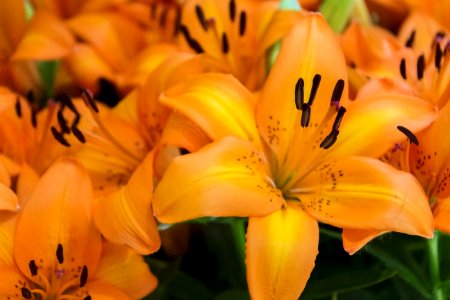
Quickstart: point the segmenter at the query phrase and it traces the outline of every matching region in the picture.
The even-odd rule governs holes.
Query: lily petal
[[[92,282],[89,282],[86,287],[89,291],[89,295],[94,299],[103,300],[112,300],[119,299],[128,300],[132,300],[125,292],[118,288],[110,284],[102,282],[103,281],[96,281]]]
[[[2,210],[17,211],[19,207],[19,201],[17,195],[7,186],[2,183],[0,183],[0,210]]]
[[[15,265],[13,255],[14,236],[16,223],[17,223],[17,214],[13,213],[8,213],[2,212],[0,215],[0,268],[13,266]]]
[[[26,282],[25,278],[15,266],[9,266],[7,267],[0,267],[0,278],[3,278],[0,282],[0,294],[5,299],[9,299],[7,298],[13,299],[20,295],[20,287],[18,287],[20,282]]]
[[[208,216],[220,217],[227,216],[243,217],[252,216],[264,216],[279,208],[283,201],[280,191],[273,186],[268,178],[267,168],[257,149],[250,142],[234,137],[227,137],[203,148],[197,152],[176,158],[168,168],[156,189],[153,204],[154,212],[159,221],[166,223],[173,223]]]
[[[137,168],[132,175],[128,183],[119,190],[104,197],[97,199],[93,213],[96,226],[107,239],[118,244],[125,244],[142,254],[149,254],[155,252],[160,246],[160,239],[158,234],[156,222],[153,218],[151,203],[153,188],[153,153],[150,153],[141,164]]]
[[[314,267],[314,262],[318,253],[319,233],[318,223],[303,211],[299,204],[288,201],[286,206],[265,217],[258,218],[254,217],[250,218],[247,233],[247,247],[246,254],[247,276],[250,294],[255,299],[298,299]]]
[[[418,132],[430,125],[436,116],[436,108],[431,104],[419,98],[392,93],[368,96],[363,99],[359,99],[349,104],[340,129],[340,133],[337,141],[327,154],[337,157],[345,155],[361,155],[375,157],[380,157],[393,147],[397,143],[406,140],[406,136],[396,128],[402,126],[407,128],[412,132]]]
[[[363,247],[369,242],[375,238],[385,233],[385,231],[377,230],[368,230],[352,229],[344,228],[342,232],[342,236],[343,246],[345,250],[351,255],[352,255],[358,251]]]
[[[338,227],[345,228],[395,231],[427,237],[433,237],[433,220],[426,195],[418,182],[411,174],[399,171],[387,164],[375,159],[360,157],[344,157],[326,161],[301,181],[301,186],[298,190],[296,195],[302,202],[306,211],[320,221]]]
[[[165,104],[187,116],[189,118],[201,128],[214,140],[218,140],[223,137],[229,135],[239,136],[245,139],[259,143],[259,137],[255,122],[254,111],[254,98],[250,92],[237,80],[233,77],[229,75],[211,73],[198,75],[190,79],[186,80],[165,92],[161,97],[161,101]]]
[[[155,289],[157,285],[157,279],[150,271],[142,256],[139,255],[125,246],[119,246],[104,242],[102,251],[103,251],[101,261],[93,279],[94,281],[97,279],[102,282],[110,284],[123,290],[132,299],[141,299]]]
[[[66,259],[65,264],[76,267],[85,265],[94,273],[100,256],[101,244],[101,237],[91,221],[91,206],[93,197],[91,184],[87,173],[79,163],[71,159],[62,159],[51,166],[47,172],[41,177],[21,214],[16,230],[14,254],[17,265],[24,275],[30,274],[29,263],[32,259],[38,261],[42,259],[44,266],[43,271],[47,277],[54,266],[58,264],[55,252],[61,244]]]
[[[59,59],[68,55],[75,41],[73,36],[63,22],[52,14],[46,11],[37,11],[32,20],[29,26],[29,30],[21,41],[12,57],[15,60],[50,60]]]
[[[444,232],[448,234],[450,234],[450,198],[447,198],[443,199],[439,199],[436,207],[433,212],[435,216],[435,220],[436,228],[437,229]]]
[[[305,103],[309,102],[310,92],[312,88],[313,78],[317,75],[321,75],[321,80],[311,108],[310,126],[320,125],[330,108],[332,94],[338,79],[347,82],[347,76],[345,60],[334,34],[321,15],[311,13],[300,19],[283,41],[279,54],[272,68],[258,103],[257,118],[257,123],[263,138],[276,155],[279,161],[284,161],[286,155],[294,142],[294,137],[300,138],[295,134],[300,128],[300,111],[296,109],[295,100],[295,87],[300,77],[304,82],[304,95]],[[346,84],[344,85],[342,103],[346,98],[348,93]]]

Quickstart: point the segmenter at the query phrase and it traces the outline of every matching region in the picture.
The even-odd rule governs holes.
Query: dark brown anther
[[[68,107],[73,113],[78,114],[78,110],[77,109],[73,103],[70,97],[66,94],[61,94],[56,97],[56,100],[62,103],[63,105]]]
[[[246,28],[246,13],[247,12],[243,11],[240,13],[239,24],[239,35],[242,36],[245,34]]]
[[[62,244],[58,244],[56,252],[56,257],[59,264],[62,264],[64,261],[64,257],[63,248]]]
[[[83,134],[82,133],[76,126],[72,125],[71,128],[71,130],[73,134],[80,142],[84,144],[86,141],[86,140]]]
[[[299,78],[296,84],[295,89],[295,103],[297,110],[299,110],[301,109],[303,104],[304,104],[304,82],[303,78]]]
[[[58,110],[57,115],[57,120],[60,127],[61,131],[62,134],[66,134],[70,133],[70,129],[68,125],[67,126],[67,122],[65,119],[63,115],[63,106],[62,108]]]
[[[191,37],[188,28],[184,25],[180,25],[180,31],[184,37],[186,41],[190,47],[192,49],[197,53],[203,53],[204,51],[203,49],[197,41]]]
[[[30,290],[28,288],[24,287],[22,287],[21,290],[22,297],[26,299],[30,299],[32,298],[32,294]]]
[[[405,58],[402,58],[401,62],[400,63],[400,73],[403,79],[406,80],[407,78],[406,67],[406,63]]]
[[[62,145],[68,147],[70,147],[70,144],[68,142],[61,133],[58,132],[56,128],[52,126],[51,128],[51,132],[54,138]]]
[[[26,95],[26,100],[27,98],[28,103],[33,104],[35,101],[34,92],[31,90],[29,90]]]
[[[411,143],[415,143],[413,144],[419,145],[419,142],[417,137],[408,129],[402,126],[397,126],[397,129],[409,138],[410,142]]]
[[[339,103],[342,96],[343,90],[344,90],[345,82],[343,79],[339,79],[336,83],[336,84],[333,91],[331,99],[331,105],[336,105]]]
[[[33,276],[37,275],[38,271],[38,268],[35,262],[35,260],[31,260],[29,263],[29,267],[31,275]]]
[[[316,74],[313,79],[311,91],[310,96],[308,102],[308,103],[310,106],[312,105],[314,100],[316,96],[317,91],[321,81],[321,75],[317,74]]]
[[[22,113],[20,100],[18,96],[16,99],[15,105],[15,109],[16,115],[20,118],[22,117]]]
[[[235,0],[230,0],[229,3],[229,17],[232,23],[233,22],[234,22],[236,15],[236,5]]]
[[[441,49],[440,44],[436,44],[435,57],[435,66],[438,71],[440,71],[442,58],[443,53]]]
[[[207,31],[208,29],[208,25],[205,18],[204,12],[201,6],[200,5],[196,5],[195,8],[195,12],[198,20],[204,31]]]
[[[166,21],[167,23],[168,9],[164,8],[161,13],[160,15],[159,22],[160,27],[165,27]]]
[[[34,129],[35,128],[37,127],[37,110],[35,106],[33,105],[31,105],[31,123]]]
[[[86,104],[88,104],[97,114],[99,111],[99,110],[92,95],[90,91],[86,89],[81,89],[81,96],[84,100]]]
[[[84,287],[86,285],[88,277],[88,269],[86,265],[84,266],[83,266],[80,276],[80,288]]]
[[[174,30],[173,34],[176,35],[180,30],[181,21],[182,17],[181,11],[180,9],[176,9],[176,13],[174,21]]]
[[[433,44],[438,43],[440,43],[444,38],[446,34],[444,33],[446,32],[440,31],[436,33],[434,38],[433,40]]]
[[[414,30],[413,30],[410,35],[405,44],[406,47],[411,48],[412,48],[413,45],[415,40],[416,31]]]
[[[420,55],[417,61],[417,77],[420,81],[423,77],[425,65],[425,58],[423,54],[421,55]]]
[[[339,128],[343,118],[346,111],[345,107],[341,106],[339,109],[332,127],[332,131],[337,131]]]
[[[446,55],[446,54],[450,49],[450,41],[448,41],[444,49],[444,55]]]
[[[325,150],[330,148],[330,147],[334,145],[337,140],[338,134],[339,134],[339,130],[334,130],[336,131],[332,131],[322,142],[321,141],[320,148],[326,149]]]
[[[227,36],[225,32],[222,35],[222,51],[225,55],[226,54],[229,52],[229,45]]]
[[[87,296],[82,299],[84,300],[91,300],[91,296],[89,295],[87,295]]]
[[[156,3],[152,3],[150,7],[150,15],[151,19],[155,19],[156,17],[157,8],[157,4]]]
[[[81,118],[82,117],[78,114],[79,115],[75,115],[75,117],[73,121],[72,120],[72,125],[70,126],[77,127]]]
[[[306,103],[305,102],[302,106],[301,111],[302,111],[301,120],[301,127],[308,127],[310,122],[311,114],[311,107]]]

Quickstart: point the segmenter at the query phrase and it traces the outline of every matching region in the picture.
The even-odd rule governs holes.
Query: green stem
[[[231,230],[236,246],[237,253],[241,262],[245,273],[245,258],[246,246],[245,233],[246,235],[245,228],[245,222],[244,222],[240,220],[236,220],[236,221],[230,223]]]
[[[428,249],[428,253],[431,279],[433,287],[433,299],[438,300],[444,300],[445,298],[444,292],[440,285],[440,269],[439,265],[440,261],[439,256],[439,232],[436,231],[434,238],[427,240]]]

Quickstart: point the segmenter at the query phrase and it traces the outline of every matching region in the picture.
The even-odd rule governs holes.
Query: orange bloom
[[[433,120],[435,111],[433,106],[416,98],[397,95],[373,95],[349,104],[347,97],[347,79],[345,61],[333,33],[320,15],[312,14],[302,19],[284,40],[280,52],[256,105],[256,121],[254,114],[255,99],[237,80],[228,75],[206,74],[189,80],[165,92],[161,100],[185,115],[205,131],[214,142],[194,153],[175,158],[156,188],[153,204],[155,214],[162,223],[173,223],[206,216],[222,217],[226,216],[249,217],[246,258],[249,289],[252,297],[260,299],[298,299],[314,265],[319,240],[318,221],[343,228],[349,231],[365,229],[396,231],[428,237],[433,235],[432,216],[422,189],[413,176],[395,169],[375,159],[356,155],[380,156],[396,141],[404,140],[404,136],[395,127],[400,124],[415,131],[424,128]]]
[[[38,182],[19,216],[2,214],[0,222],[0,276],[1,280],[0,293],[3,297],[26,299],[86,299],[108,297],[116,299],[140,299],[156,287],[156,278],[151,274],[142,258],[129,250],[101,242],[101,236],[91,221],[92,189],[88,175],[78,163],[69,159],[63,159],[53,165]]]

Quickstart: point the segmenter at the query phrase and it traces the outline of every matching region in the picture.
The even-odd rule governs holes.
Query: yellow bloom
[[[54,164],[40,179],[19,216],[2,214],[0,222],[0,276],[1,280],[0,293],[3,297],[26,299],[93,299],[104,297],[111,297],[117,299],[139,299],[156,287],[156,278],[152,275],[141,257],[126,249],[111,245],[102,242],[101,236],[92,223],[91,214],[93,196],[91,184],[88,175],[78,163],[69,159],[63,159]]]
[[[314,264],[319,239],[318,222],[322,222],[349,230],[371,229],[401,232],[429,237],[433,235],[432,216],[423,191],[413,176],[395,169],[375,159],[356,155],[380,156],[396,141],[404,140],[404,135],[395,128],[400,124],[416,131],[428,125],[434,118],[435,110],[433,106],[416,98],[397,95],[373,95],[351,103],[347,99],[347,79],[345,62],[334,35],[320,15],[310,14],[301,20],[284,40],[280,52],[256,105],[256,121],[254,113],[255,99],[237,80],[228,75],[210,74],[198,76],[163,93],[162,102],[184,114],[207,133],[214,142],[194,153],[175,158],[157,187],[153,203],[155,215],[162,223],[172,223],[207,216],[223,217],[228,216],[249,217],[247,236],[247,275],[251,296],[260,299],[297,299],[304,287]]]

